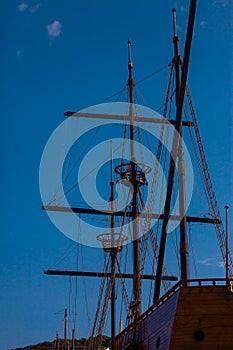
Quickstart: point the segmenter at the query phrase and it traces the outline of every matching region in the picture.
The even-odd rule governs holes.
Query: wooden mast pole
[[[179,213],[181,218],[180,225],[180,257],[181,275],[181,279],[186,282],[188,278],[188,249],[186,227],[186,206],[185,185],[184,162],[183,155],[182,142],[179,142],[178,155],[178,174],[179,196]],[[173,39],[174,47],[174,63],[175,69],[176,91],[176,108],[178,108],[179,101],[180,87],[180,68],[181,62],[179,50],[179,37],[177,36],[176,25],[176,11],[177,10],[173,9],[173,21],[174,35]],[[182,139],[182,124],[181,122],[180,131],[180,136]]]
[[[116,326],[116,297],[115,292],[116,294],[115,275],[115,270],[117,254],[117,247],[115,247],[115,239],[114,241],[115,233],[115,222],[113,212],[114,214],[114,198],[115,200],[114,191],[113,170],[113,161],[112,140],[110,140],[110,183],[111,193],[110,197],[111,207],[111,212],[112,212],[110,228],[111,228],[111,250],[110,254],[111,258],[111,276],[112,281],[111,292],[111,342],[112,350],[115,350],[115,346]],[[113,277],[112,275],[113,273],[114,275]]]
[[[174,158],[173,160],[171,156],[170,166],[168,178],[168,182],[167,191],[164,210],[164,218],[162,226],[159,255],[157,268],[156,275],[156,280],[155,284],[154,297],[153,301],[155,302],[159,299],[160,293],[162,272],[164,261],[167,233],[167,228],[169,221],[171,201],[172,194],[174,181],[175,167],[175,160],[177,156],[178,151],[179,141],[177,137],[174,137],[173,142],[172,153]],[[176,116],[175,129],[180,132],[182,120],[182,114],[186,84],[188,71],[189,61],[192,39],[194,24],[195,15],[196,9],[196,0],[191,0],[189,13],[189,17],[187,33],[185,46],[182,75],[179,96],[179,101]]]
[[[65,350],[67,349],[67,344],[68,328],[68,315],[67,308],[65,308],[64,321],[64,346]]]
[[[133,313],[133,317],[134,321],[138,318],[141,312],[141,289],[140,266],[140,258],[139,235],[139,230],[137,217],[138,215],[138,184],[136,180],[136,159],[134,151],[134,126],[133,103],[133,93],[134,83],[132,71],[133,69],[133,65],[131,57],[131,43],[128,39],[128,70],[129,74],[127,86],[128,86],[129,97],[130,107],[129,113],[130,119],[130,123],[131,157],[131,182],[133,186],[132,213],[133,237],[133,285],[133,289],[134,303],[132,307]]]

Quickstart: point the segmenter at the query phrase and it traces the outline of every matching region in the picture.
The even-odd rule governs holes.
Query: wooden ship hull
[[[163,350],[212,349],[231,349],[233,341],[233,296],[230,281],[227,285],[223,279],[207,279],[203,280],[191,280],[183,284],[181,280],[166,294],[140,317],[138,321],[128,327],[116,337],[116,350],[131,350],[129,349],[148,350],[156,349]]]

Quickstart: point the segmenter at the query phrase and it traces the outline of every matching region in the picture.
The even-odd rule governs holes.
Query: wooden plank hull
[[[128,349],[139,350],[163,350],[212,349],[219,349],[223,350],[232,348],[233,340],[233,295],[225,285],[215,285],[207,286],[181,286],[176,290],[167,298],[151,311],[144,314],[137,323],[128,328],[116,337],[116,350]]]
[[[173,327],[171,341],[169,349],[171,350],[202,349],[230,349],[233,345],[233,295],[227,291],[226,286],[200,286],[198,287],[185,287],[181,288],[177,307],[177,311]]]

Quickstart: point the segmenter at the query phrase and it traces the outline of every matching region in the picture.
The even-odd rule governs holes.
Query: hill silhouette
[[[19,347],[11,350],[55,350],[56,340],[53,341],[44,341],[44,342],[32,345],[29,345],[25,347]],[[89,346],[89,339],[84,338],[80,338],[82,339],[75,340],[75,350],[87,350],[88,344]],[[111,343],[111,338],[108,337],[103,335],[102,338],[102,347],[110,347]],[[59,339],[59,350],[63,350],[64,349],[63,344],[63,339]],[[70,344],[70,349],[72,349],[72,341],[68,340]]]

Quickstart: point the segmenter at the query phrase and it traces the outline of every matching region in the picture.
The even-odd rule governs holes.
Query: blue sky
[[[1,311],[0,324],[1,349],[6,350],[54,338],[56,329],[60,329],[62,322],[62,310],[67,306],[69,279],[44,276],[43,271],[56,262],[72,243],[57,231],[41,208],[41,201],[38,182],[40,159],[46,142],[52,132],[63,120],[63,112],[67,110],[78,110],[97,103],[125,87],[127,76],[127,39],[131,38],[133,45],[134,76],[136,81],[170,62],[173,54],[171,9],[176,6],[181,53],[183,50],[188,11],[187,1],[106,1],[47,0],[22,2],[13,0],[1,2],[1,63],[0,68],[2,80],[0,90],[2,122],[1,145],[1,194],[2,198],[1,213],[1,247],[0,264],[1,278],[0,307]],[[189,84],[221,212],[224,217],[224,205],[232,203],[232,45],[233,8],[231,0],[199,0],[190,63]],[[152,79],[139,86],[148,106],[156,109],[166,86]],[[87,327],[80,317],[78,323],[78,337],[88,336]],[[90,252],[87,265],[93,264]],[[216,275],[223,273],[215,266]],[[214,259],[213,254],[202,259]],[[233,213],[230,208],[231,228]],[[209,240],[204,240],[205,250]],[[207,260],[206,265],[211,264],[213,260]],[[80,307],[80,315],[86,312]],[[229,245],[232,249],[232,238]]]

